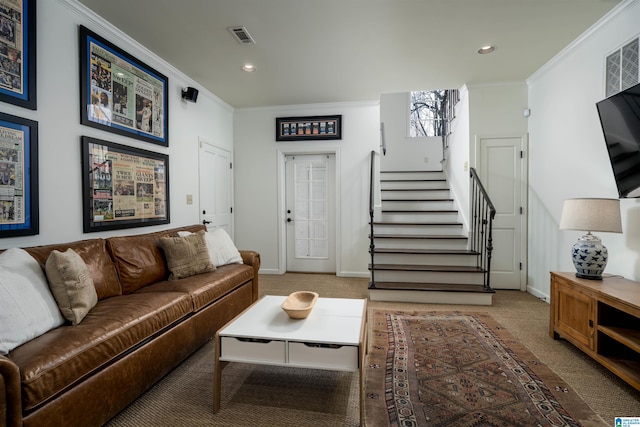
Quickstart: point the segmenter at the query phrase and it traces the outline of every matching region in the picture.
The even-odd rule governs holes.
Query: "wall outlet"
[[[465,172],[468,171],[468,161],[465,161],[464,164],[464,170]]]
[[[193,203],[193,196],[191,194],[187,194],[186,197],[186,204],[188,205],[192,205]]]

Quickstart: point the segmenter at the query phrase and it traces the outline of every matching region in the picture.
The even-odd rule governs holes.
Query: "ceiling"
[[[621,0],[107,0],[78,0],[197,82],[235,108],[354,101],[376,101],[381,94],[458,87],[464,84],[523,81],[618,4]],[[256,44],[240,44],[227,28],[244,25]],[[497,49],[487,56],[476,53],[479,47],[490,44]],[[241,69],[245,63],[252,63],[257,69],[250,74]]]

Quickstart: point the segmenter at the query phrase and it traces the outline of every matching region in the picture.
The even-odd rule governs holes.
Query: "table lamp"
[[[580,230],[587,231],[587,234],[579,238],[572,248],[572,260],[577,272],[575,276],[587,279],[600,280],[608,260],[608,250],[602,243],[599,237],[592,235],[591,231],[622,233],[620,206],[620,199],[586,198],[565,200],[560,223],[560,229]]]

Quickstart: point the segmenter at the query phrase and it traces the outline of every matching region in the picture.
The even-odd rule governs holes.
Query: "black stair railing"
[[[369,205],[370,227],[370,246],[369,248],[371,260],[371,277],[370,288],[375,287],[375,280],[374,273],[375,269],[374,258],[374,252],[375,248],[374,239],[374,195],[375,163],[375,159],[376,153],[373,149],[371,152],[370,165],[370,184]]]
[[[479,178],[475,169],[470,167],[470,177],[471,181],[470,192],[471,224],[470,234],[471,250],[479,253],[478,265],[484,270],[484,277],[483,284],[486,291],[491,291],[490,278],[492,253],[493,249],[492,234],[492,224],[495,217],[496,210]]]
[[[446,155],[446,151],[449,146],[449,141],[452,131],[452,123],[455,118],[455,107],[460,99],[459,89],[449,89],[444,91],[441,108],[442,114],[441,128],[442,146],[442,159],[444,162]]]

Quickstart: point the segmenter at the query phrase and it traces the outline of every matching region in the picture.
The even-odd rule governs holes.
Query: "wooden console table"
[[[640,283],[613,276],[605,277],[601,280],[590,280],[577,278],[574,273],[551,272],[551,286],[550,290],[551,300],[549,334],[554,339],[563,338],[570,342],[588,355],[635,388],[640,390]]]

